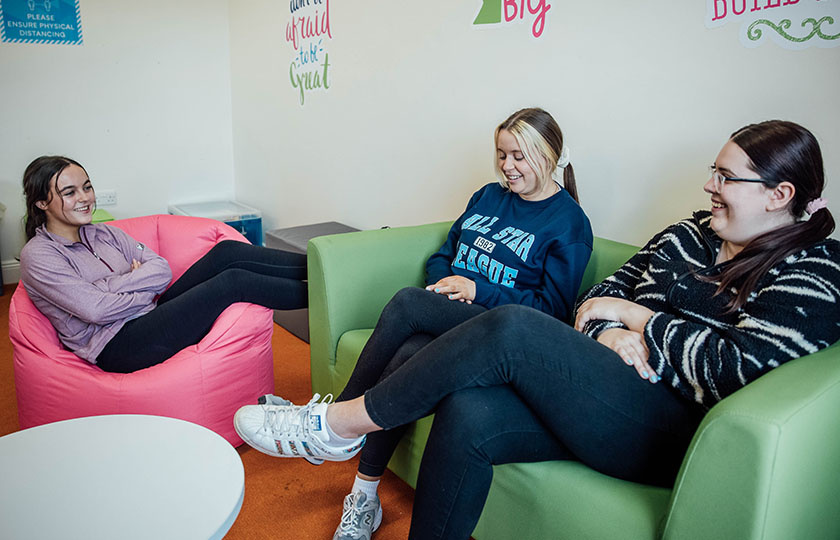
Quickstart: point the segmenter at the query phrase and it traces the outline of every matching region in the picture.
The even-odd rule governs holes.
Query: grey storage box
[[[311,238],[320,236],[358,231],[358,229],[336,222],[326,222],[320,223],[272,230],[265,233],[265,247],[306,254],[308,242]],[[293,310],[274,310],[274,321],[294,335],[309,343],[309,331],[308,308]]]

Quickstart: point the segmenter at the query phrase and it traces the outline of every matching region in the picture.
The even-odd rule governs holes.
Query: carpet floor
[[[351,487],[357,462],[327,463],[316,467],[302,460],[273,458],[244,445],[238,448],[245,470],[245,495],[241,513],[225,538],[231,540],[330,539],[340,519],[343,498]],[[309,345],[275,324],[273,340],[275,384],[277,393],[300,405],[310,399]],[[383,505],[384,517],[381,527],[375,535],[375,540],[394,540],[407,538],[414,490],[388,470],[380,485],[380,496]],[[0,341],[0,437],[19,430],[13,371],[12,348],[8,335],[8,307],[14,285],[7,285],[0,299],[0,331],[4,337]]]

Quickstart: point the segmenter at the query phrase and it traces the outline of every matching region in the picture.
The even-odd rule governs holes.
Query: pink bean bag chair
[[[271,310],[252,304],[238,303],[226,308],[202,342],[181,351],[161,364],[129,374],[108,373],[76,356],[61,345],[57,333],[51,324],[32,303],[23,286],[19,284],[11,300],[9,317],[10,337],[13,345],[14,369],[20,428],[24,428],[77,417],[128,413],[158,415],[186,420],[209,428],[237,447],[242,442],[233,429],[233,417],[239,406],[255,403],[260,395],[274,392],[273,361],[271,342],[273,327]],[[164,257],[170,264],[174,280],[218,242],[227,238],[246,242],[244,237],[226,224],[206,218],[166,215],[155,215],[115,221],[109,224],[120,228]]]

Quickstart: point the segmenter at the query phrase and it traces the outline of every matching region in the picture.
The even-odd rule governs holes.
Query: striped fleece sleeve
[[[656,313],[645,326],[645,338],[651,354],[649,363],[662,377],[689,399],[709,407],[784,362],[815,352],[832,344],[840,338],[840,254],[836,243],[819,245],[791,256],[771,270],[767,277],[740,310],[734,325],[699,316],[690,320],[665,313]]]

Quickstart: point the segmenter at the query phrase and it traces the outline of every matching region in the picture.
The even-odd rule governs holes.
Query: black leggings
[[[375,423],[387,430],[436,412],[433,427],[424,452],[415,494],[410,539],[468,539],[481,513],[493,476],[493,465],[551,460],[578,460],[600,472],[629,481],[671,486],[692,436],[704,414],[701,406],[682,397],[664,381],[654,384],[643,379],[613,351],[558,320],[525,306],[507,305],[483,313],[432,341],[389,377],[364,394],[366,410]]]
[[[193,265],[161,295],[155,308],[150,312],[126,323],[109,342],[97,358],[97,366],[108,372],[129,373],[161,363],[186,347],[196,344],[208,333],[217,318],[227,307],[237,302],[247,302],[275,309],[299,309],[307,306],[306,255],[270,249],[230,240],[226,240],[219,243]]]
[[[430,341],[465,321],[487,311],[483,306],[450,300],[445,296],[418,288],[410,287],[398,291],[389,303],[385,306],[373,333],[363,349],[348,383],[335,401],[345,401],[361,396],[366,391],[387,378]],[[393,429],[369,434],[360,456],[359,473],[376,477],[383,474],[391,457],[405,430],[406,426],[398,426]]]

